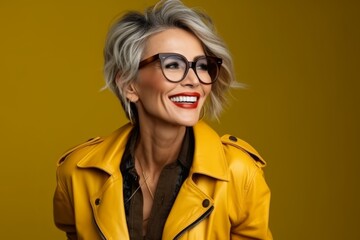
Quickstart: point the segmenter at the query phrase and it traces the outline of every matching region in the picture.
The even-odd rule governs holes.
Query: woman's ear
[[[121,83],[122,79],[120,71],[119,73],[118,71],[115,77],[115,81],[117,88],[121,89],[119,88],[122,88],[119,86],[123,85]]]
[[[129,101],[134,103],[138,101],[139,99],[138,92],[137,94],[136,88],[135,88],[133,83],[130,84],[126,87],[125,92],[126,97]]]
[[[136,90],[133,84],[134,83],[132,83],[123,88],[126,98],[131,102],[137,102],[139,98]],[[121,88],[122,84],[121,83],[122,80],[120,72],[119,71],[116,75],[115,81],[118,88]]]

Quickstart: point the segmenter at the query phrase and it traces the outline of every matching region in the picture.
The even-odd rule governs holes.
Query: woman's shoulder
[[[90,138],[90,139],[84,142],[74,146],[64,152],[60,157],[58,161],[58,166],[60,166],[66,162],[70,162],[69,161],[70,158],[79,160],[81,155],[84,155],[97,145],[103,142],[104,138],[100,137],[93,137],[95,138]],[[75,156],[75,157],[72,156],[76,155]]]
[[[226,160],[228,165],[229,181],[230,185],[235,189],[241,189],[247,191],[254,185],[267,187],[264,183],[264,174],[263,169],[266,165],[266,163],[257,151],[249,144],[243,140],[239,138],[228,134],[221,137],[221,142],[222,142]]]
[[[209,155],[213,155],[217,152],[224,152],[226,160],[229,164],[241,164],[260,169],[266,166],[266,163],[257,151],[249,144],[243,140],[239,138],[229,134],[224,135],[220,137],[217,132],[204,122],[200,121],[197,125],[194,126],[194,132],[198,149],[207,149],[206,151]]]
[[[62,154],[58,160],[57,164],[59,168],[64,170],[62,171],[70,171],[76,167],[80,161],[82,161],[85,157],[89,157],[92,153],[99,152],[97,151],[106,152],[111,151],[115,144],[120,141],[124,141],[128,133],[131,129],[131,126],[127,125],[124,125],[107,136],[101,137],[95,137],[88,140],[69,149]]]
[[[256,150],[255,148],[245,141],[235,136],[228,134],[221,136],[221,142],[222,142],[227,161],[228,161],[229,165],[233,164],[237,165],[241,164],[248,167],[254,167],[260,169],[266,166],[266,162],[265,161]]]

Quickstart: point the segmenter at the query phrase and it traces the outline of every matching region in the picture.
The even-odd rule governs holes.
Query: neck
[[[172,162],[176,161],[178,155],[180,151],[181,146],[185,134],[186,128],[185,126],[172,125],[168,124],[167,125],[161,124],[161,125],[145,123],[140,123],[139,132],[139,136],[137,145],[135,151],[135,155],[137,159],[141,162],[143,166],[149,174],[158,174],[162,170],[164,166]]]

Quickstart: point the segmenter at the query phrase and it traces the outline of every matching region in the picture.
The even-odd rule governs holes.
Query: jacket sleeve
[[[250,239],[265,240],[273,240],[272,236],[268,226],[269,222],[270,192],[269,188],[265,181],[262,168],[266,166],[266,163],[255,149],[243,140],[226,134],[222,139],[226,155],[229,162],[230,175],[229,202],[229,209],[231,225],[231,239],[238,240],[246,240]]]
[[[72,182],[73,175],[76,168],[77,170],[77,163],[87,151],[85,149],[80,155],[79,151],[88,147],[93,146],[103,140],[98,137],[87,140],[88,141],[71,148],[62,155],[59,160],[57,168],[56,177],[57,183],[53,199],[53,213],[55,225],[62,231],[66,232],[67,239],[72,240],[78,240],[75,218],[75,214],[73,196],[74,191]],[[74,156],[76,151],[78,155]]]
[[[241,211],[241,221],[233,224],[231,231],[231,239],[241,240],[250,239],[273,240],[272,236],[268,226],[269,213],[270,197],[270,191],[266,183],[262,173],[261,169],[258,169],[251,178],[248,186],[243,193],[242,201],[239,205],[238,211]]]
[[[66,232],[67,240],[78,240],[76,232],[74,212],[73,209],[73,205],[67,190],[61,178],[61,174],[58,167],[57,174],[57,184],[53,200],[53,212],[55,225],[61,230]]]

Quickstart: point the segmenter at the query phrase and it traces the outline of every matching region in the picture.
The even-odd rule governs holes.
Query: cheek
[[[139,97],[143,96],[147,96],[147,97],[151,96],[160,95],[165,93],[171,90],[172,86],[172,84],[167,81],[163,76],[161,72],[155,71],[143,71],[142,73],[138,75],[137,83],[136,84],[137,92],[139,93]]]

